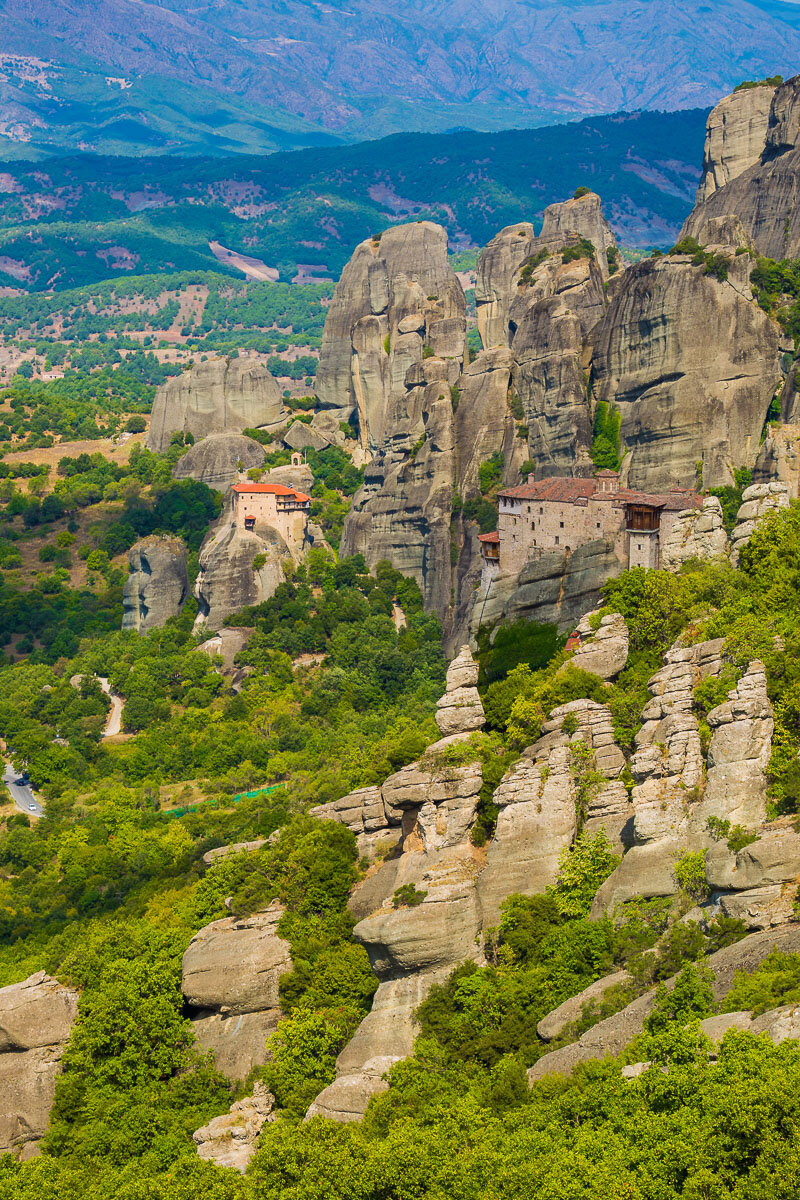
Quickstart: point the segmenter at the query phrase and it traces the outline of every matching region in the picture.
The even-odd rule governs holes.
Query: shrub
[[[600,886],[622,860],[614,853],[604,828],[592,835],[583,831],[571,847],[564,848],[559,857],[559,869],[555,884],[547,887],[547,893],[555,902],[562,916],[574,918],[587,915],[593,899]]]
[[[694,851],[685,850],[675,861],[675,876],[680,890],[695,903],[700,903],[708,897],[708,885],[706,879],[705,861],[706,851],[702,850]]]
[[[413,883],[408,883],[396,889],[393,895],[393,908],[408,907],[415,907],[422,904],[427,894],[426,890],[418,890]]]
[[[127,420],[125,427],[126,431],[133,434],[137,433],[144,432],[147,427],[146,419],[140,414],[134,414]]]

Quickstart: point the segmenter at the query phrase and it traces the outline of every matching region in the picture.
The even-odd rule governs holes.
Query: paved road
[[[122,698],[111,692],[109,681],[106,677],[98,677],[102,690],[111,699],[111,706],[105,727],[102,733],[103,738],[114,736],[120,733],[123,708],[123,702]]]
[[[44,808],[36,798],[31,785],[18,785],[14,781],[19,775],[10,764],[6,764],[3,776],[3,781],[17,808],[28,815],[43,816]]]

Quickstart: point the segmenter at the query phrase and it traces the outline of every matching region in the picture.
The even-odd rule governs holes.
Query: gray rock
[[[282,1014],[278,1006],[260,1011],[225,1015],[215,1011],[208,1015],[191,1017],[191,1022],[198,1046],[204,1052],[213,1052],[216,1067],[231,1081],[245,1080],[253,1068],[264,1065],[270,1058],[267,1048],[267,1041],[276,1030]]]
[[[724,528],[721,504],[716,496],[705,497],[701,510],[690,509],[677,515],[674,525],[663,539],[661,547],[661,569],[677,571],[683,563],[692,559],[712,561],[724,558],[728,552],[728,539]]]
[[[619,1054],[642,1030],[645,1020],[652,1010],[655,996],[655,988],[635,1000],[622,1011],[592,1027],[576,1043],[544,1055],[528,1072],[528,1079],[531,1084],[552,1074],[568,1074],[580,1063]],[[789,953],[797,953],[800,948],[800,926],[795,925],[778,930],[755,933],[730,946],[711,955],[705,961],[714,974],[713,988],[714,998],[718,1002],[726,995],[733,983],[737,970],[751,972],[775,949]],[[667,981],[667,987],[674,987],[675,977]]]
[[[233,1168],[243,1173],[256,1152],[259,1134],[264,1124],[275,1119],[273,1114],[274,1098],[261,1081],[256,1081],[252,1094],[234,1103],[229,1112],[213,1119],[193,1134],[199,1157],[223,1167]]]
[[[740,680],[729,701],[711,710],[706,718],[713,732],[708,754],[708,774],[705,794],[697,812],[698,819],[704,822],[710,815],[749,827],[760,825],[765,819],[767,792],[766,769],[770,761],[774,724],[772,708],[767,695],[766,671],[762,663],[754,660]]]
[[[580,1018],[584,1005],[601,999],[607,990],[627,984],[630,978],[626,971],[618,971],[596,981],[575,996],[568,999],[558,1006],[543,1018],[537,1025],[537,1034],[545,1041],[550,1041],[557,1037],[570,1025]]]
[[[0,989],[0,1152],[11,1152],[26,1159],[37,1152],[38,1141],[47,1130],[62,1054],[77,1015],[78,995],[41,971],[21,982]]]
[[[278,428],[284,419],[283,405],[278,385],[265,364],[243,357],[232,359],[216,358],[194,364],[189,370],[159,386],[155,395],[147,443],[149,449],[159,452],[166,451],[174,432],[191,432],[196,440],[214,433],[228,432],[239,433],[245,428]]]
[[[185,545],[179,538],[159,535],[152,535],[136,542],[129,552],[129,575],[124,587],[122,628],[142,633],[164,625],[167,620],[180,612],[189,594],[189,588]]]
[[[203,540],[199,555],[200,571],[194,588],[199,608],[197,624],[215,630],[220,628],[226,616],[248,606],[254,606],[269,598],[284,579],[283,563],[294,561],[290,549],[277,531],[265,526],[256,532],[242,529],[230,522],[224,514]],[[257,571],[253,567],[253,560],[264,553],[267,561]]]
[[[345,1124],[363,1118],[370,1100],[388,1090],[388,1083],[384,1077],[394,1063],[399,1060],[388,1055],[380,1055],[369,1060],[358,1070],[348,1074],[339,1075],[334,1082],[322,1091],[312,1103],[306,1114],[306,1120],[319,1115]]]
[[[605,680],[613,679],[624,667],[628,658],[629,640],[627,626],[623,617],[617,613],[608,614],[601,619],[599,627],[593,632],[590,623],[591,612],[585,616],[576,628],[581,640],[570,662],[572,666],[599,676]]]
[[[789,506],[789,484],[777,481],[754,484],[743,491],[743,502],[737,513],[737,523],[731,536],[731,561],[737,566],[739,559],[739,553],[743,546],[747,544],[755,529],[776,513]]]
[[[698,205],[760,161],[765,144],[772,102],[775,92],[775,87],[763,86],[742,91],[725,97],[712,110],[707,120],[702,179],[697,191],[696,201]]]
[[[239,469],[246,470],[263,467],[266,453],[263,446],[254,440],[237,433],[216,433],[205,437],[190,448],[178,461],[173,469],[175,479],[191,478],[205,483],[210,487],[223,491],[235,481]]]
[[[210,923],[195,934],[183,956],[182,969],[182,991],[188,1004],[196,1009],[221,1011],[224,1015],[260,1012],[279,1009],[278,983],[281,975],[292,969],[289,944],[277,935],[276,928],[283,911],[278,905],[272,905],[267,911],[244,918],[226,918]]]
[[[593,395],[597,401],[614,402],[621,413],[623,440],[629,451],[624,470],[629,486],[653,489],[695,485],[697,462],[702,462],[704,486],[732,483],[730,462],[752,465],[757,457],[761,429],[780,373],[776,327],[745,292],[751,259],[745,254],[735,261],[743,277],[742,288],[719,282],[694,265],[688,257],[647,259],[624,272],[605,314],[591,335]]]

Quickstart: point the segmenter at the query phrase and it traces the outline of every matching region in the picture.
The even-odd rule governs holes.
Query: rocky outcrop
[[[260,1132],[264,1124],[275,1119],[273,1112],[274,1098],[262,1082],[257,1081],[252,1094],[234,1103],[229,1112],[213,1119],[193,1134],[193,1139],[197,1146],[198,1155],[201,1159],[244,1172],[256,1151]]]
[[[313,424],[322,433],[340,440],[339,423],[352,420],[364,454],[371,456],[385,448],[388,440],[395,438],[396,405],[404,406],[408,370],[423,362],[424,351],[460,364],[465,345],[465,302],[463,292],[447,258],[447,235],[440,226],[424,221],[391,228],[359,245],[341,274],[325,323],[316,382],[321,408]]]
[[[333,820],[345,825],[355,834],[359,856],[372,858],[381,849],[388,851],[401,840],[402,810],[386,803],[381,787],[369,786],[357,790],[333,802],[312,808],[309,813],[319,819]]]
[[[786,483],[774,482],[753,484],[742,493],[743,502],[737,513],[737,522],[731,537],[731,561],[737,566],[741,548],[748,543],[756,528],[775,513],[789,506],[789,489]]]
[[[748,1012],[736,1012],[719,1014],[706,1019],[700,1023],[700,1030],[714,1042],[719,1043],[727,1031],[731,1029],[756,1035],[765,1034],[776,1046],[787,1040],[800,1040],[800,1006],[790,1005],[771,1009],[755,1018]]]
[[[239,433],[246,428],[278,429],[285,419],[282,401],[278,385],[264,363],[237,356],[232,359],[216,358],[194,364],[189,370],[159,386],[154,400],[147,443],[149,449],[162,453],[168,448],[173,432],[191,433],[196,440],[218,432]]]
[[[702,178],[696,194],[696,203],[700,204],[726,185],[759,162],[765,145],[771,107],[776,88],[769,86],[762,86],[742,90],[724,98],[712,110],[707,119]]]
[[[703,821],[712,816],[751,828],[762,823],[766,817],[767,783],[766,772],[771,754],[774,724],[772,707],[768,698],[766,672],[762,662],[752,661],[735,689],[729,693],[729,700],[710,711],[706,719],[713,732],[708,751],[708,770],[705,794],[698,810],[698,818]]]
[[[755,929],[783,925],[792,920],[800,869],[800,836],[790,825],[780,824],[760,830],[757,840],[736,853],[731,853],[725,841],[717,842],[706,854],[706,878],[712,891],[711,903],[718,906],[725,915],[743,920],[748,927]]]
[[[728,554],[728,540],[724,526],[721,504],[716,496],[708,496],[703,501],[701,509],[691,509],[678,513],[674,524],[662,540],[660,562],[662,569],[678,572],[682,563],[695,559],[706,561],[720,560]]]
[[[575,631],[581,640],[568,664],[572,667],[592,673],[605,680],[611,680],[626,666],[629,649],[629,637],[626,622],[620,613],[610,613],[600,617],[598,625],[594,629],[592,618],[597,614],[588,612],[578,624]]]
[[[475,596],[470,619],[470,632],[474,638],[482,624],[491,627],[498,623],[525,620],[556,624],[561,632],[571,631],[581,618],[601,600],[601,589],[606,580],[619,574],[623,568],[611,539],[599,539],[579,546],[572,552],[556,550],[544,553],[527,563],[518,574],[507,574],[496,577],[487,588]]]
[[[655,988],[635,1000],[620,1012],[590,1028],[577,1042],[544,1055],[527,1073],[531,1084],[552,1074],[568,1074],[581,1063],[619,1054],[642,1030],[646,1019],[652,1011],[656,993]],[[751,934],[740,941],[711,955],[705,961],[713,973],[712,988],[716,1002],[722,1000],[730,989],[737,971],[753,972],[774,949],[788,953],[800,952],[800,926],[794,925],[782,929]],[[674,985],[676,976],[666,982],[669,989]]]
[[[508,347],[510,343],[508,315],[518,273],[523,264],[532,254],[536,240],[533,227],[529,222],[503,228],[479,254],[477,262],[475,292],[478,328],[483,348]]]
[[[791,423],[778,426],[773,425],[769,426],[753,471],[753,481],[755,485],[776,482],[786,484],[789,499],[797,499],[800,494],[800,424]]]
[[[684,224],[682,236],[691,235],[702,241],[704,228],[710,218],[732,214],[739,218],[750,243],[758,253],[780,260],[800,256],[800,208],[797,203],[800,162],[798,111],[800,107],[800,76],[794,76],[777,89],[772,97],[765,138],[755,164],[738,174],[723,186],[719,187],[697,205]],[[751,98],[750,103],[762,103],[765,96]]]
[[[47,1130],[61,1058],[77,1015],[78,994],[41,971],[20,983],[0,989],[0,1152],[11,1152],[23,1159],[36,1154],[38,1142]]]
[[[217,433],[210,435],[195,443],[178,461],[173,469],[175,479],[191,478],[205,483],[210,487],[224,492],[236,479],[239,471],[264,467],[265,449],[259,442],[238,433]]]
[[[262,1065],[267,1059],[266,1040],[276,1029],[280,1015],[279,982],[281,975],[292,970],[289,944],[275,932],[283,910],[274,903],[267,911],[244,918],[227,918],[213,922],[195,934],[182,959],[182,989],[186,1003],[193,1010],[192,1023],[198,1043],[203,1050],[214,1052],[217,1067],[231,1079],[244,1079],[254,1066]]]
[[[477,689],[478,675],[478,667],[467,645],[463,645],[458,655],[451,663],[447,671],[446,690],[437,703],[436,722],[442,736],[447,737],[453,734],[470,732],[481,729],[485,723],[483,706]]]
[[[729,279],[722,283],[682,255],[643,260],[612,282],[609,307],[590,336],[592,393],[595,400],[615,404],[621,415],[621,435],[628,452],[622,467],[623,484],[652,491],[676,486],[693,487],[700,471],[705,487],[733,483],[731,466],[752,466],[758,454],[765,416],[780,377],[779,336],[775,325],[751,298],[748,281],[753,259],[746,253],[730,258]]]
[[[542,1041],[551,1041],[564,1033],[568,1027],[580,1019],[585,1005],[591,1005],[600,1001],[609,989],[623,987],[631,982],[627,971],[621,970],[599,979],[574,996],[565,1001],[540,1020],[537,1026],[537,1032]]]
[[[124,587],[122,628],[142,633],[164,625],[167,620],[180,612],[189,594],[186,547],[179,537],[152,535],[136,542],[129,552],[129,575]]]
[[[616,245],[616,237],[602,214],[601,196],[589,191],[564,202],[556,203],[545,208],[540,238],[543,243],[555,241],[559,235],[576,235],[591,241],[598,253],[598,262],[604,278],[608,279],[607,251]]]
[[[199,572],[195,587],[199,609],[196,624],[215,630],[219,629],[226,616],[248,606],[256,605],[271,597],[284,577],[282,564],[295,561],[289,547],[276,530],[261,526],[258,532],[240,529],[224,514],[204,539],[199,555]],[[266,555],[263,565],[254,568],[254,561]]]
[[[238,668],[235,664],[235,658],[246,646],[253,632],[253,628],[222,627],[212,636],[198,646],[198,651],[208,654],[211,658],[222,658],[221,673],[232,678],[235,685],[250,668]]]

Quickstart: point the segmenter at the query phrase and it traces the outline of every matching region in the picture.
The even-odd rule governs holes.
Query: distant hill
[[[367,140],[395,132],[532,127],[582,116],[640,109],[660,110],[710,106],[742,79],[795,73],[800,65],[798,6],[777,0],[490,0],[486,3],[373,0],[243,0],[187,6],[177,0],[145,4],[135,0],[3,0],[3,47],[0,56],[0,142],[7,146],[4,156],[39,157],[81,150],[116,154],[265,152],[335,140]]]
[[[392,223],[428,217],[446,225],[454,249],[482,245],[505,224],[537,217],[548,203],[569,197],[577,186],[586,184],[601,193],[608,217],[623,242],[632,246],[664,245],[673,241],[691,205],[700,170],[706,112],[695,109],[674,113],[644,113],[592,118],[565,126],[484,134],[397,135],[376,142],[259,156],[174,159],[102,158],[86,154],[35,165],[12,161],[0,166],[0,284],[25,290],[62,289],[131,274],[220,269],[257,279],[308,279],[337,276],[356,243]]]

